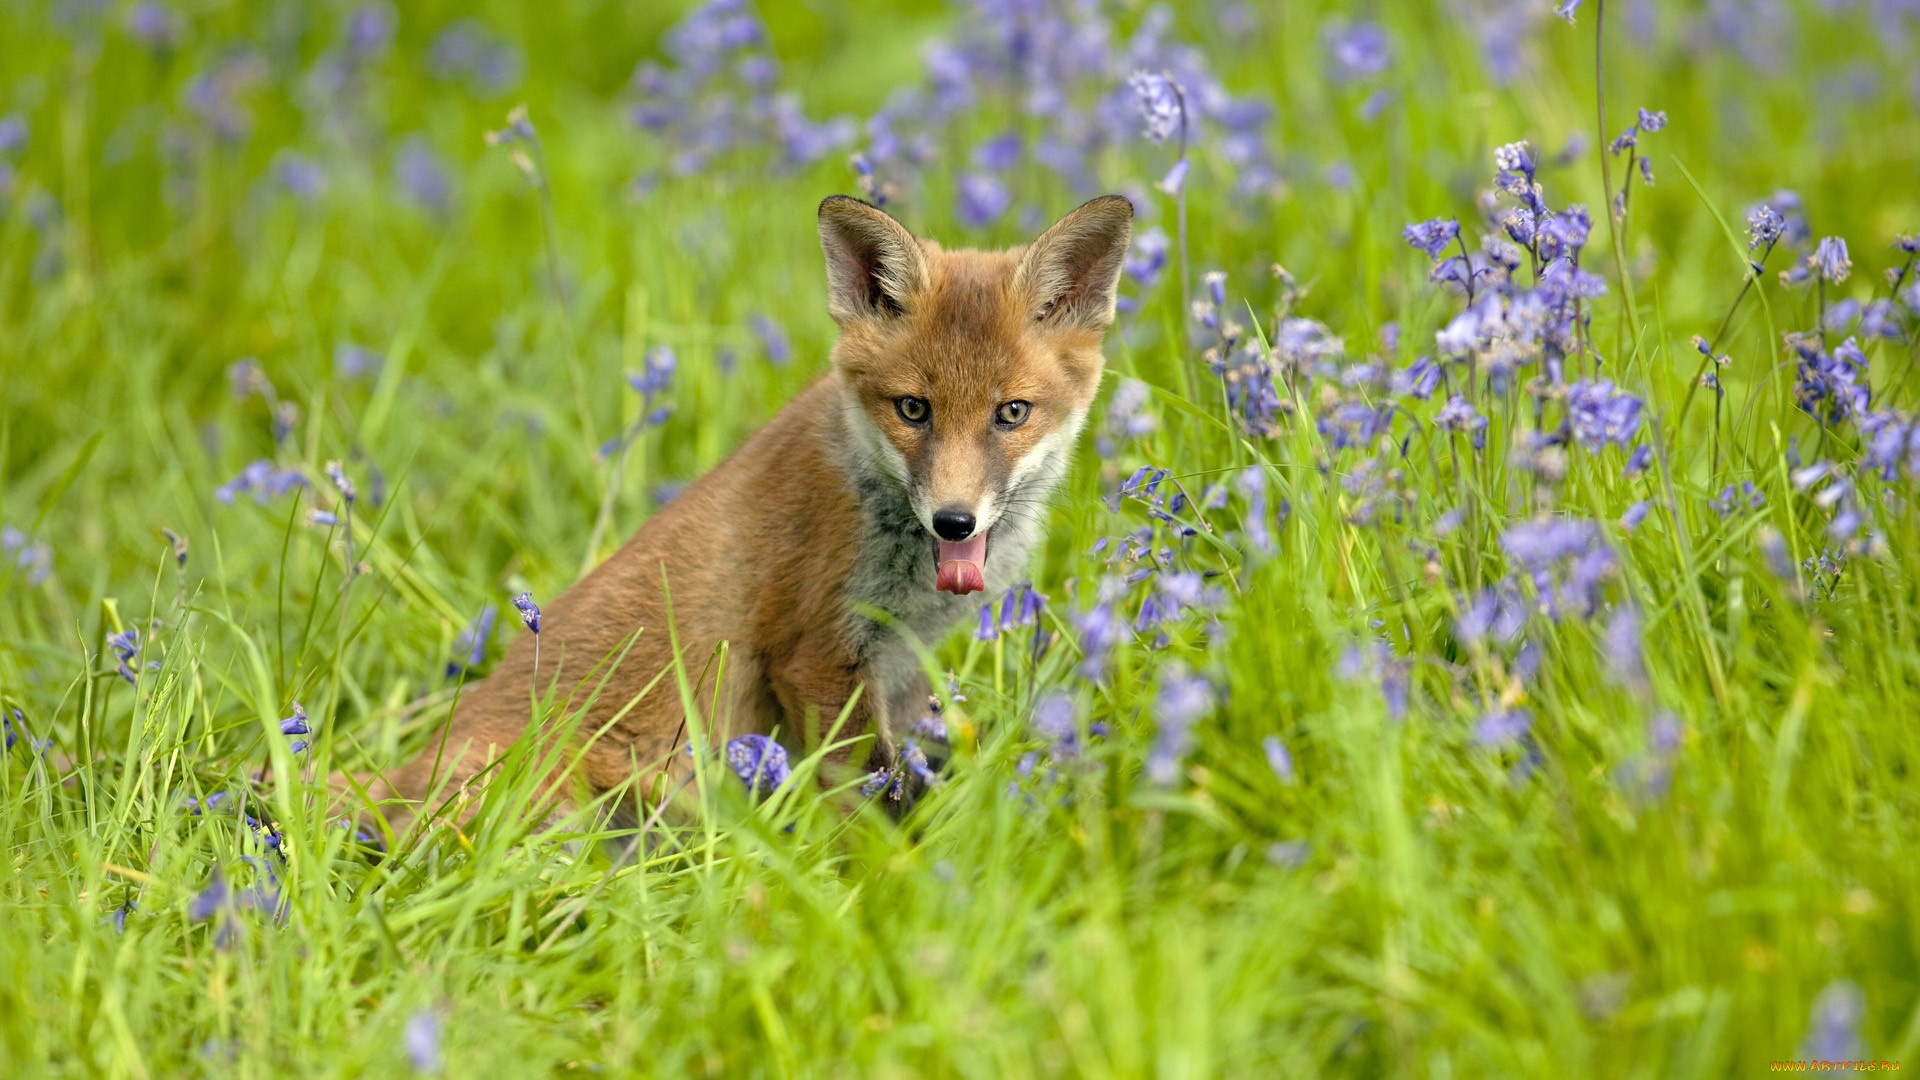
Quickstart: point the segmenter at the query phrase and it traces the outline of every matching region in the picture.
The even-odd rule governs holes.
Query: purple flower
[[[1066,694],[1054,693],[1041,699],[1035,706],[1032,722],[1035,731],[1050,743],[1052,756],[1057,760],[1067,760],[1078,756],[1081,751],[1077,711],[1074,700]]]
[[[1156,700],[1157,729],[1155,741],[1149,752],[1146,769],[1149,779],[1158,786],[1170,786],[1178,779],[1180,767],[1191,746],[1193,725],[1214,706],[1214,696],[1212,684],[1204,677],[1189,674],[1183,666],[1175,665],[1164,674]]]
[[[126,630],[108,635],[105,640],[108,648],[117,658],[117,673],[131,684],[137,683],[135,663],[137,655],[142,647],[140,635],[137,628],[131,628]]]
[[[1583,0],[1557,0],[1554,12],[1565,19],[1570,24],[1574,23],[1574,15]]]
[[[959,177],[956,204],[956,215],[965,226],[977,228],[990,225],[1004,215],[1011,205],[1012,197],[1005,184],[994,175],[983,173],[968,173]]]
[[[1804,411],[1830,425],[1836,425],[1868,410],[1871,391],[1868,381],[1867,358],[1852,337],[1828,353],[1815,335],[1788,335],[1788,343],[1798,356],[1794,392],[1796,404]]]
[[[498,612],[496,605],[486,604],[470,624],[456,636],[453,648],[453,658],[447,664],[447,677],[456,677],[484,662],[487,645],[493,631]]]
[[[1532,718],[1530,711],[1522,708],[1510,709],[1498,709],[1484,714],[1476,723],[1473,730],[1473,738],[1480,746],[1490,749],[1499,749],[1517,743],[1527,736],[1531,728]]]
[[[308,722],[308,717],[302,705],[297,701],[292,704],[293,716],[280,721],[280,730],[283,735],[292,736],[310,734],[312,729]]]
[[[749,317],[749,327],[761,343],[763,353],[769,363],[777,367],[784,367],[792,357],[791,346],[781,326],[765,314],[757,313]]]
[[[1164,176],[1155,184],[1156,188],[1170,196],[1180,196],[1190,169],[1190,159],[1183,155],[1175,161]]]
[[[1646,674],[1643,659],[1640,616],[1636,608],[1629,605],[1618,609],[1606,625],[1603,640],[1607,660],[1614,673],[1630,686],[1639,689],[1646,685]]]
[[[1638,397],[1619,390],[1608,380],[1579,380],[1568,388],[1566,403],[1569,424],[1575,439],[1590,452],[1598,453],[1609,443],[1625,448],[1630,444],[1638,429],[1644,404]]]
[[[1844,282],[1850,275],[1851,264],[1845,240],[1839,237],[1825,237],[1819,241],[1813,254],[1808,257],[1807,264],[1810,271],[1821,280],[1836,284]]]
[[[37,586],[45,583],[52,575],[52,548],[45,541],[35,541],[12,525],[0,526],[0,555],[11,560],[15,568],[24,572],[27,584]]]
[[[393,9],[385,3],[365,3],[351,12],[346,22],[345,43],[349,51],[362,57],[371,57],[384,51],[392,41],[396,19]]]
[[[1747,216],[1750,250],[1763,249],[1770,250],[1781,238],[1785,225],[1783,217],[1769,205],[1761,204],[1749,211]]]
[[[29,750],[44,754],[53,744],[52,738],[34,739],[27,728],[25,715],[18,709],[11,709],[8,716],[0,716],[0,732],[4,737],[3,749],[10,752],[15,744],[23,741]]]
[[[1758,509],[1766,503],[1766,496],[1750,481],[1744,481],[1737,485],[1727,485],[1713,500],[1714,509],[1723,518],[1731,515],[1742,509]]]
[[[1434,424],[1443,430],[1455,433],[1473,433],[1476,449],[1481,445],[1488,422],[1462,394],[1454,394],[1434,417]]]
[[[452,203],[452,179],[440,156],[424,136],[412,135],[403,141],[395,157],[393,167],[394,177],[401,190],[413,203],[434,214],[446,214]]]
[[[786,783],[791,774],[786,749],[770,737],[758,734],[747,734],[735,738],[726,743],[725,758],[728,766],[753,795],[769,793]]]
[[[325,463],[324,472],[327,477],[347,504],[353,504],[356,498],[355,488],[350,478],[346,476],[341,462],[337,460],[331,460]]]
[[[1168,263],[1171,245],[1169,237],[1159,226],[1152,226],[1134,235],[1132,245],[1124,265],[1125,274],[1143,286],[1150,287],[1156,283]]]
[[[273,174],[276,181],[287,193],[306,201],[313,201],[324,195],[327,189],[327,178],[324,170],[317,161],[294,152],[283,152],[276,160],[273,167]]]
[[[239,494],[251,494],[257,503],[263,505],[269,500],[305,486],[306,480],[298,470],[277,468],[270,461],[260,460],[250,464],[231,480],[214,491],[216,498],[224,504],[232,504]]]
[[[1525,624],[1526,612],[1518,596],[1506,589],[1481,589],[1456,619],[1455,633],[1466,644],[1473,645],[1490,639],[1509,644],[1518,637]]]
[[[383,364],[384,356],[380,352],[355,344],[343,342],[336,346],[334,357],[335,372],[340,378],[350,380],[377,374]]]
[[[1134,73],[1128,80],[1128,85],[1133,92],[1135,105],[1143,124],[1143,135],[1151,142],[1162,143],[1183,130],[1185,125],[1184,89],[1167,73],[1141,70]]]
[[[1437,259],[1459,236],[1459,225],[1456,219],[1433,218],[1423,222],[1409,224],[1403,232],[1403,239],[1414,248],[1424,251],[1430,258]]]
[[[1262,744],[1268,764],[1275,775],[1285,784],[1292,784],[1295,780],[1295,770],[1292,756],[1278,735],[1269,735],[1264,738]]]
[[[1019,163],[1025,142],[1019,133],[1010,131],[980,143],[973,151],[972,159],[976,169],[1002,171],[1012,168]]]
[[[1867,1012],[1866,996],[1855,982],[1842,978],[1828,983],[1815,998],[1812,1006],[1809,1027],[1800,1049],[1802,1057],[1824,1061],[1848,1061],[1860,1056],[1861,1042],[1858,1029]]]
[[[1585,207],[1576,204],[1553,216],[1540,228],[1541,254],[1544,258],[1576,257],[1588,241],[1591,230],[1591,222]]]
[[[432,1008],[425,1008],[415,1012],[406,1023],[403,1035],[403,1043],[408,1060],[414,1070],[422,1074],[437,1074],[442,1069],[441,1046],[443,1022],[439,1012]]]
[[[146,47],[156,51],[170,49],[180,42],[180,24],[174,13],[163,4],[147,0],[136,4],[127,11],[125,25],[129,35]]]
[[[28,128],[24,119],[18,113],[0,117],[0,157],[7,157],[19,152],[28,144]]]
[[[533,600],[530,592],[524,592],[513,599],[513,605],[521,615],[523,622],[530,631],[537,635],[541,629],[541,609]]]
[[[1336,77],[1349,80],[1376,75],[1386,70],[1391,61],[1388,38],[1383,28],[1373,23],[1336,20],[1328,25],[1322,36],[1333,63]]]
[[[1500,146],[1495,152],[1496,174],[1495,184],[1501,190],[1520,198],[1529,200],[1533,198],[1532,186],[1534,181],[1535,165],[1531,157],[1529,144],[1525,140]]]

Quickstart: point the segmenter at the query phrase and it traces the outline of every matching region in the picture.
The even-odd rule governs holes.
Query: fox
[[[829,369],[740,447],[656,512],[620,549],[546,607],[535,633],[519,635],[493,670],[459,697],[445,725],[408,765],[361,781],[364,796],[398,833],[427,798],[472,801],[489,770],[530,724],[530,687],[568,687],[581,718],[566,754],[575,792],[605,793],[625,783],[691,775],[686,716],[671,673],[676,642],[687,671],[726,645],[717,685],[697,686],[693,700],[715,702],[707,745],[748,733],[773,735],[802,753],[826,744],[830,728],[849,736],[826,752],[820,780],[851,778],[855,744],[872,740],[866,768],[891,766],[910,723],[924,711],[930,687],[911,640],[933,642],[971,611],[970,594],[998,595],[1014,584],[1043,533],[1042,508],[1065,475],[1104,370],[1103,338],[1115,319],[1118,285],[1131,240],[1133,206],[1121,195],[1105,195],[1078,206],[1024,246],[999,251],[949,250],[915,235],[878,207],[848,196],[827,197],[817,208],[817,227],[826,270],[827,312],[837,328]]]

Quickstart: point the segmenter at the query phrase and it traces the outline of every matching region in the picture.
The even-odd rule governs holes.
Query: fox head
[[[1103,363],[1100,341],[1114,317],[1117,284],[1130,240],[1133,207],[1123,196],[1107,195],[1083,204],[1024,247],[1001,252],[949,251],[915,237],[880,209],[841,195],[822,202],[818,220],[829,285],[829,312],[841,330],[832,357],[848,393],[847,414],[862,454],[903,489],[914,516],[932,539],[935,587],[958,595],[985,588],[984,566],[994,527],[1009,515],[1031,516],[1064,469],[1098,385]]]

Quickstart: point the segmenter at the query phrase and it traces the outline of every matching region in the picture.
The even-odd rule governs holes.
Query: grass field
[[[1920,10],[1902,0],[1197,4],[1164,8],[1083,0],[527,5],[69,1],[0,7],[0,705],[8,720],[0,776],[0,1070],[9,1076],[543,1075],[1744,1076],[1803,1059],[1920,1062],[1920,429],[1920,296],[1912,236],[1920,227]],[[950,764],[907,814],[798,778],[758,801],[718,763],[633,859],[633,832],[531,828],[526,783],[496,785],[481,816],[373,858],[325,798],[326,775],[403,761],[521,627],[512,597],[553,598],[825,369],[831,338],[813,208],[828,193],[868,194],[917,232],[957,245],[1019,244],[1088,195],[1126,192],[1139,216],[1102,398],[1032,574],[1038,618],[993,612],[936,644]]]

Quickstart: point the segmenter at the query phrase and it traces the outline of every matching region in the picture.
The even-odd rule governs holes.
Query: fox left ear
[[[1117,285],[1130,242],[1133,213],[1132,203],[1118,194],[1094,198],[1061,219],[1038,238],[1024,253],[1015,276],[1015,288],[1026,297],[1034,320],[1103,332],[1114,320]]]

